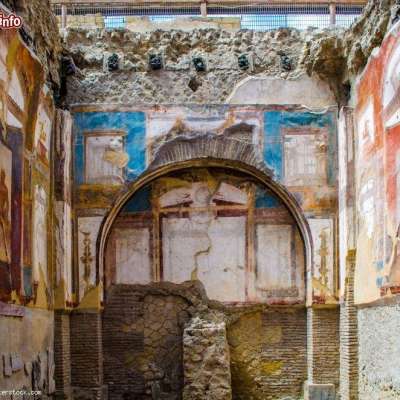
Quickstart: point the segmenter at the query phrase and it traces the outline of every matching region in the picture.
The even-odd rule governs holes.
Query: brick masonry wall
[[[307,312],[308,338],[308,363],[309,371],[308,378],[312,383],[321,384],[334,384],[338,389],[339,381],[339,321],[340,317],[339,308],[331,308],[327,309],[321,308],[308,308]]]
[[[178,285],[165,282],[159,284],[145,285],[113,285],[107,290],[103,318],[104,382],[108,387],[109,400],[131,399],[136,400],[149,400],[156,398],[180,400],[182,396],[184,380],[183,375],[183,330],[190,319],[196,316],[213,315],[218,311],[205,298],[194,282]],[[224,310],[227,327],[227,337],[231,359],[232,391],[233,399],[240,400],[297,399],[301,397],[307,372],[306,353],[306,308],[293,308],[287,307],[265,308],[255,307],[255,309],[246,309],[228,308]]]
[[[298,308],[270,308],[263,311],[251,312],[243,315],[227,329],[228,342],[230,346],[233,400],[241,400],[297,399],[302,396],[303,384],[307,376],[306,349],[306,310]]]
[[[103,370],[101,316],[101,313],[94,311],[74,311],[71,315],[70,323],[71,341],[71,376],[74,398],[78,399],[80,398],[91,399],[100,398],[102,391]]]
[[[71,349],[70,344],[70,318],[69,314],[61,311],[55,311],[54,316],[54,349],[55,371],[56,395],[59,398],[69,398],[71,395],[71,360],[70,353]]]
[[[120,400],[124,399],[145,400],[155,398],[170,400],[181,399],[183,386],[183,367],[182,338],[184,325],[190,318],[188,309],[192,304],[187,300],[184,287],[169,285],[177,288],[175,293],[164,289],[167,284],[145,286],[135,285],[113,285],[107,293],[103,321],[104,375],[104,382],[108,387],[109,400]]]
[[[359,400],[394,400],[400,398],[400,326],[400,304],[363,308],[358,309],[358,330],[359,352]]]

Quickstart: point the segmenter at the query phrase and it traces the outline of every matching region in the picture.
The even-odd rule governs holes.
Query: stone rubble
[[[186,326],[183,333],[183,347],[184,381],[183,400],[232,400],[229,346],[227,341],[225,321],[216,322],[196,317],[195,316]]]

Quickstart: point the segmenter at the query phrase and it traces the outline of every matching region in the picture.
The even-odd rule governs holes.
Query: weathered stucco
[[[330,84],[339,102],[344,105],[348,102],[352,84],[367,62],[373,50],[380,45],[387,31],[395,20],[395,16],[399,8],[396,0],[376,0],[368,2],[362,16],[344,33],[332,31],[312,38],[305,43],[300,64],[309,74],[315,74]]]
[[[359,355],[359,396],[360,400],[393,400],[400,398],[400,369],[398,364],[398,360],[400,356],[400,339],[398,334],[400,327],[400,308],[399,304],[358,309],[358,336],[360,352]]]
[[[285,79],[278,77],[265,76],[261,75],[247,77],[238,83],[228,98],[226,103],[233,104],[276,104],[283,105],[288,103],[288,99],[293,104],[301,104],[308,108],[323,108],[336,105],[336,100],[328,84],[318,79],[317,77],[311,78],[305,74],[301,74],[297,77]],[[306,91],[307,96],[303,96]]]
[[[38,390],[42,391],[44,395],[53,394],[55,389],[54,374],[54,337],[53,312],[44,310],[39,310],[24,308],[24,317],[14,317],[0,316],[0,343],[1,361],[0,388],[3,390],[20,390],[24,389],[29,390]]]

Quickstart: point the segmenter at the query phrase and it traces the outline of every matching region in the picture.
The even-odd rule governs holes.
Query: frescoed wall
[[[196,146],[200,138],[216,138],[224,142],[226,146],[246,146],[252,149],[252,159],[278,183],[283,185],[294,197],[309,223],[313,245],[313,290],[308,299],[321,304],[336,302],[338,285],[336,240],[337,190],[337,164],[336,109],[314,112],[300,107],[192,106],[163,106],[123,110],[110,106],[77,106],[74,110],[74,196],[78,211],[77,234],[79,238],[77,249],[77,263],[79,267],[79,301],[97,286],[96,263],[98,255],[96,246],[102,222],[116,200],[142,172],[167,162],[173,162],[175,155],[186,157],[183,145]],[[292,228],[293,222],[280,214],[280,198],[265,194],[262,187],[243,190],[228,182],[231,178],[228,173],[226,183],[223,178],[189,179],[190,184],[183,178],[178,178],[176,187],[170,182],[164,189],[160,183],[141,189],[128,204],[116,221],[111,240],[113,249],[108,252],[108,270],[105,276],[106,285],[113,283],[145,283],[161,280],[177,282],[193,279],[208,280],[210,296],[226,302],[277,301],[297,302],[304,297],[303,264],[299,260],[302,245],[300,236]],[[213,265],[230,272],[234,275],[226,279],[226,291],[213,290],[210,284],[225,275],[213,270]],[[250,240],[247,214],[251,208],[269,221],[266,225],[252,221]],[[212,216],[221,204],[235,208],[237,214],[216,219]],[[193,226],[193,207],[208,209]],[[219,258],[218,246],[227,249],[230,256]],[[259,275],[248,278],[246,268],[254,272],[259,267]],[[265,243],[273,243],[274,252],[270,254]],[[185,218],[173,214],[183,207]],[[158,223],[153,221],[155,210],[160,214]],[[163,215],[164,209],[173,210],[166,219]],[[272,216],[275,212],[279,222],[274,225]],[[200,259],[209,264],[201,267]],[[286,226],[279,218],[288,219]],[[98,271],[101,279],[104,271]]]
[[[44,77],[42,68],[36,59],[21,42],[19,36],[14,31],[2,32],[0,36],[0,95],[1,99],[0,170],[1,213],[0,224],[0,260],[1,266],[0,295],[3,302],[12,299],[19,303],[48,308],[50,304],[50,282],[48,257],[47,222],[49,215],[50,164],[49,166],[50,139],[52,130],[52,116],[54,111],[51,94],[43,84]],[[34,233],[38,234],[33,241]]]
[[[94,112],[75,115],[75,146],[74,150],[75,164],[75,181],[80,184],[119,185],[134,179],[145,169],[145,115],[141,112],[118,112],[114,113]]]
[[[0,355],[3,368],[0,378],[0,389],[26,389],[42,390],[45,395],[54,393],[53,316],[53,243],[50,231],[53,202],[51,187],[51,141],[54,113],[53,96],[44,83],[44,71],[36,56],[24,44],[17,30],[0,30],[0,37]]]
[[[245,176],[235,175],[224,170],[202,169],[192,170],[160,178],[141,190],[131,198],[117,218],[108,245],[105,279],[106,285],[136,283],[144,284],[156,281],[167,281],[178,283],[190,280],[202,280],[209,298],[225,302],[240,303],[246,302],[293,303],[304,302],[305,292],[304,245],[295,221],[285,206],[276,195]]]
[[[336,336],[338,292],[337,233],[337,112],[336,108],[314,111],[299,106],[179,105],[150,107],[82,106],[72,108],[74,123],[73,168],[74,229],[76,292],[76,303],[80,311],[103,309],[103,350],[105,355],[104,380],[112,394],[117,387],[139,396],[148,387],[158,387],[165,393],[179,393],[180,365],[176,365],[177,355],[182,347],[180,332],[173,327],[189,318],[180,305],[185,302],[185,287],[201,283],[211,304],[223,303],[236,322],[227,331],[231,355],[232,387],[237,396],[264,398],[266,393],[299,397],[306,376],[307,336],[309,331],[320,338],[328,334],[334,350],[339,340]],[[306,305],[334,305],[327,310],[333,317],[323,321],[324,332],[319,334],[314,326],[307,328]],[[264,173],[265,183],[239,168],[245,163]],[[132,338],[135,344],[117,351],[118,346]],[[174,163],[186,160],[184,169],[175,170]],[[131,385],[127,376],[135,376],[140,384]],[[152,378],[148,365],[163,379]],[[204,164],[195,166],[190,160],[201,158]],[[339,359],[336,350],[329,368]],[[305,225],[308,242],[300,233]],[[206,159],[214,159],[215,164],[206,164]],[[294,216],[301,214],[303,225]],[[199,301],[190,296],[190,305]]]
[[[390,296],[399,292],[400,282],[400,273],[398,251],[399,229],[400,224],[398,179],[400,154],[400,96],[399,71],[400,49],[400,29],[398,23],[387,36],[380,49],[376,51],[358,82],[357,89],[357,106],[355,111],[356,145],[356,180],[358,229],[357,242],[356,289],[356,302],[367,303],[378,299],[382,296]]]

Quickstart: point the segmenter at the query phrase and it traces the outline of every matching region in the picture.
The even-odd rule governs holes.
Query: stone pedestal
[[[226,337],[226,328],[224,322],[211,322],[197,317],[192,319],[186,327],[183,334],[184,370],[184,383],[183,400],[232,400],[230,364],[229,348]]]

